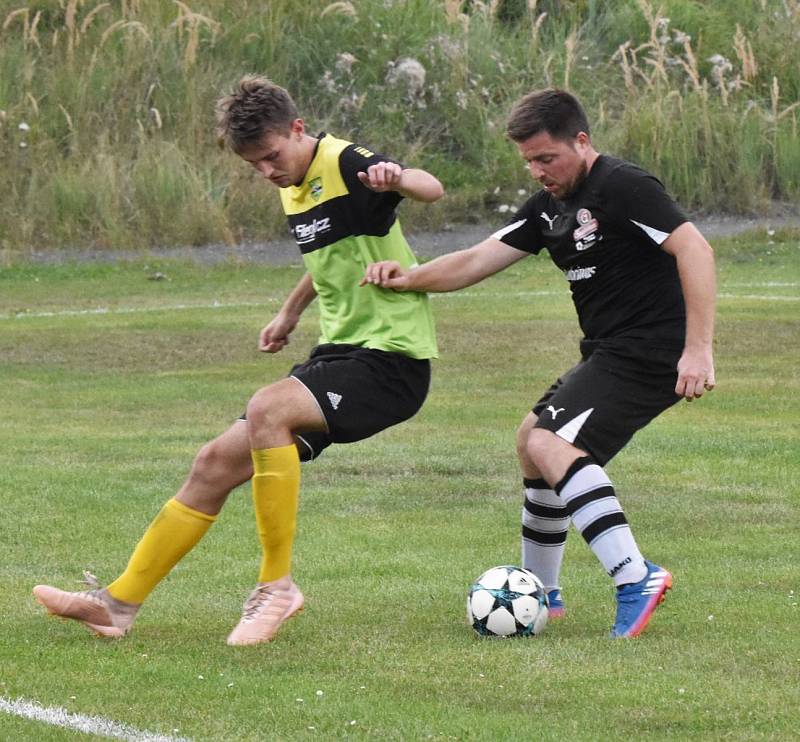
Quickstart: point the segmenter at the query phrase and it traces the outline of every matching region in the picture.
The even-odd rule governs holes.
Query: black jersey
[[[585,180],[567,200],[560,201],[542,189],[527,201],[508,225],[495,233],[494,237],[517,249],[536,254],[545,248],[568,280],[582,331],[588,340],[628,338],[647,341],[655,346],[682,347],[685,335],[685,306],[675,259],[659,248],[671,232],[687,220],[687,216],[668,195],[660,181],[635,165],[602,154],[596,159]]]

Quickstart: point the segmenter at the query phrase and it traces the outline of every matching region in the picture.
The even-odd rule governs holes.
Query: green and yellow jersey
[[[395,210],[403,196],[395,192],[376,193],[363,185],[356,174],[373,164],[392,160],[349,142],[322,134],[306,176],[300,185],[280,189],[281,200],[292,233],[299,247],[319,299],[321,332],[320,343],[340,343],[399,353],[418,359],[437,357],[435,329],[427,295],[415,292],[400,293],[370,285],[358,286],[368,264],[384,260],[397,260],[405,269],[416,265],[416,260],[403,235]]]

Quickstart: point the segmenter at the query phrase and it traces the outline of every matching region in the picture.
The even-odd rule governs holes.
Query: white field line
[[[261,302],[236,302],[228,303],[216,301],[208,304],[183,304],[161,305],[146,307],[120,307],[116,308],[102,307],[79,310],[68,310],[33,312],[24,311],[11,314],[0,314],[0,320],[16,320],[32,318],[50,318],[80,316],[104,316],[187,310],[203,310],[262,307],[269,303],[274,303],[279,300],[273,298],[268,298]],[[456,293],[442,294],[431,294],[431,298],[470,298],[481,297],[492,298],[538,296],[566,296],[565,292],[551,291],[541,291],[519,292],[508,294],[488,294],[461,291]]]
[[[177,304],[146,307],[120,307],[116,308],[102,307],[80,310],[68,310],[33,312],[19,312],[11,314],[0,314],[0,320],[16,320],[32,318],[50,318],[80,316],[105,316],[187,310],[205,310],[260,307],[279,301],[273,297],[260,302],[233,302],[229,303],[216,301],[206,304]],[[567,291],[525,291],[506,293],[491,293],[461,291],[448,293],[432,293],[430,298],[439,300],[478,298],[494,299],[511,298],[568,296]],[[719,299],[732,300],[741,299],[763,301],[800,301],[800,295],[795,296],[760,294],[737,294],[724,292],[716,294]],[[799,284],[785,283],[783,284],[762,284],[766,286],[794,287]],[[749,284],[740,284],[742,288]]]
[[[746,300],[769,301],[784,301],[793,302],[800,301],[800,295],[789,296],[777,295],[745,294],[718,293],[716,298],[730,300]]]
[[[763,288],[786,287],[799,287],[800,283],[796,282],[789,282],[767,281],[768,282],[748,283],[726,283],[727,288]]]
[[[13,700],[0,696],[0,711],[16,716],[54,726],[113,739],[126,740],[130,742],[191,742],[187,738],[165,735],[139,730],[128,725],[100,717],[71,713],[60,707],[45,707],[33,702],[20,698]]]
[[[117,308],[99,307],[81,310],[68,310],[33,312],[22,312],[0,315],[2,320],[32,318],[107,315],[118,315],[181,310],[202,309],[238,308],[245,307],[259,307],[271,302],[276,302],[278,299],[266,299],[261,302],[242,302],[228,303],[216,301],[208,304],[185,304],[163,305],[148,307],[123,307]]]

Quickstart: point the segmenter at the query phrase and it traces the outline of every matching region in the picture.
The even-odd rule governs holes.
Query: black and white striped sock
[[[542,581],[547,591],[560,588],[559,577],[570,520],[562,501],[543,479],[523,479],[525,497],[522,512],[522,565],[536,574]]]
[[[582,457],[575,461],[555,488],[569,516],[617,586],[640,581],[647,573],[647,569],[612,485],[604,470],[590,457]]]

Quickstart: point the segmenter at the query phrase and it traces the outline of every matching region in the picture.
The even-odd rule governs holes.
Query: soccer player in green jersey
[[[248,645],[270,641],[283,623],[303,608],[304,597],[290,575],[300,483],[300,461],[314,459],[327,445],[361,440],[413,416],[424,402],[430,382],[430,359],[437,355],[434,325],[426,295],[416,293],[400,294],[358,285],[369,263],[390,259],[410,269],[417,264],[396,218],[396,207],[404,197],[431,203],[444,194],[439,180],[423,170],[406,168],[392,159],[327,134],[309,135],[288,92],[264,77],[243,77],[234,93],[218,100],[218,133],[220,140],[280,190],[280,198],[307,270],[276,315],[260,332],[259,349],[270,354],[283,350],[307,305],[318,298],[322,336],[306,361],[293,367],[288,377],[262,387],[251,397],[245,414],[218,437],[201,448],[183,485],[154,519],[138,543],[124,572],[105,588],[72,593],[42,584],[34,588],[35,597],[50,613],[77,620],[102,637],[124,637],[148,594],[207,532],[233,489],[251,479],[257,528],[263,552],[257,585],[244,604],[241,620],[228,637],[228,645]]]

